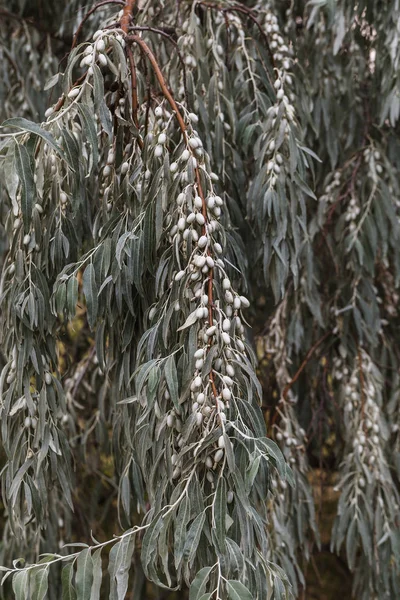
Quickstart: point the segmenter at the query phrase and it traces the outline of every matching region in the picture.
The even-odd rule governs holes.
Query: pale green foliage
[[[190,587],[190,599],[286,599],[298,595],[304,580],[301,567],[319,538],[307,472],[334,427],[336,445],[331,452],[339,470],[340,499],[332,537],[332,550],[345,550],[349,568],[355,571],[355,592],[360,599],[396,597],[400,568],[399,535],[397,531],[399,458],[398,302],[399,262],[398,66],[400,52],[399,3],[315,1],[203,2],[138,2],[127,37],[120,27],[119,5],[96,9],[66,61],[47,84],[53,102],[45,114],[44,80],[56,73],[57,54],[86,14],[79,2],[66,2],[58,33],[45,39],[46,54],[39,62],[38,32],[24,21],[13,39],[14,20],[0,24],[3,64],[0,152],[2,220],[8,245],[1,281],[1,348],[6,362],[0,376],[1,434],[6,459],[1,476],[7,521],[4,533],[3,562],[22,554],[30,564],[5,571],[16,598],[64,598],[100,598],[100,585],[112,600],[126,597],[132,560],[139,545],[144,576],[167,588]],[[71,540],[75,488],[73,466],[83,467],[93,436],[103,453],[112,455],[123,535],[69,554],[57,546]],[[246,323],[247,295],[256,298],[268,297],[260,342],[270,357],[278,399],[269,415],[270,440],[259,405],[262,393]],[[81,303],[86,305],[87,323],[95,339],[93,349],[61,376],[59,339]],[[102,561],[103,547],[109,548],[107,579]],[[273,404],[272,384],[265,394],[269,407]]]

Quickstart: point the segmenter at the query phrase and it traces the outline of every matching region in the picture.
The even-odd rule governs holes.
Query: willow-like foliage
[[[303,567],[320,540],[308,472],[328,458],[337,473],[338,508],[331,538],[331,550],[343,554],[354,577],[354,594],[362,600],[397,598],[400,580],[399,497],[399,354],[398,350],[399,222],[399,102],[400,8],[397,2],[311,0],[207,1],[112,1],[89,5],[73,0],[56,5],[15,1],[0,10],[0,186],[0,215],[4,233],[0,298],[2,368],[0,378],[1,441],[3,457],[1,480],[5,522],[1,549],[4,597],[38,600],[146,597],[144,579],[171,590],[189,589],[189,600],[287,600],[298,597],[304,584]],[[115,520],[107,535],[95,526],[101,514]]]

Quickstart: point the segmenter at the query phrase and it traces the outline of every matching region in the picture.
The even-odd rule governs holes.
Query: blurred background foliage
[[[228,208],[226,220],[253,304],[249,334],[258,358],[257,372],[263,388],[263,408],[269,435],[279,443],[288,461],[293,456],[287,440],[302,430],[306,446],[298,450],[307,464],[299,472],[312,491],[320,543],[311,523],[300,522],[295,548],[307,585],[298,580],[298,598],[325,600],[350,597],[353,584],[357,598],[369,600],[399,597],[399,498],[400,448],[399,325],[398,298],[399,276],[400,145],[399,128],[400,100],[400,4],[398,0],[258,0],[226,5],[250,9],[269,37],[274,31],[265,14],[275,15],[288,53],[294,85],[289,99],[296,113],[296,144],[311,150],[310,168],[305,171],[306,182],[288,176],[276,206],[266,210],[265,182],[257,184],[261,150],[256,144],[273,128],[257,102],[254,129],[247,132],[241,157],[229,126],[223,130],[227,164],[216,161]],[[101,417],[111,387],[97,363],[95,334],[88,327],[80,273],[78,309],[74,320],[60,322],[57,343],[59,374],[70,396],[69,439],[76,467],[73,491],[74,514],[61,511],[58,499],[44,537],[32,551],[53,551],[64,543],[89,539],[91,531],[98,540],[108,539],[128,524],[119,507],[119,483],[111,452],[112,424]],[[38,0],[0,2],[0,121],[19,115],[40,123],[48,106],[57,100],[54,88],[44,91],[46,82],[65,65],[75,31],[92,5],[75,0],[52,3]],[[201,19],[194,35],[206,36],[213,30],[222,46],[228,80],[233,61],[222,20],[212,20],[208,5],[221,4],[180,2],[180,8],[186,16],[195,3]],[[135,579],[130,598],[183,598],[183,593],[167,593],[146,582],[140,568],[139,551],[135,557]],[[110,4],[96,10],[85,23],[81,38],[88,39],[117,10]],[[1,565],[18,555],[21,546],[10,534],[8,521],[3,519],[4,540],[0,553]],[[281,489],[281,518],[291,534],[297,498]],[[214,150],[213,126],[202,116],[198,129]],[[240,108],[243,128],[246,124],[246,112],[238,89],[229,89],[229,100]],[[2,266],[9,250],[5,230],[0,227],[0,262]],[[178,40],[183,53],[187,50],[181,19],[171,35]],[[213,71],[213,64],[192,68],[194,86],[201,86],[201,69]],[[260,60],[269,60],[259,38],[253,50]],[[158,52],[168,66],[168,51],[163,42]],[[8,206],[1,202],[1,223],[6,223]],[[246,20],[248,31],[256,37],[258,25]],[[289,162],[295,151],[291,148],[283,158]],[[157,14],[146,12],[146,18],[157,21]],[[162,19],[169,3],[161,2]],[[363,524],[356,530],[350,526],[354,520]],[[1,367],[8,358],[0,354]],[[149,11],[145,1],[138,8]]]

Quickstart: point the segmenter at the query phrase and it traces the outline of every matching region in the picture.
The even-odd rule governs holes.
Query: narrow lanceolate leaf
[[[125,535],[112,549],[110,552],[109,566],[110,580],[110,600],[124,600],[128,589],[129,575],[133,552],[135,547],[135,535]]]
[[[15,160],[16,168],[21,185],[21,206],[25,233],[29,230],[35,197],[35,187],[33,174],[31,166],[31,158],[25,146],[16,143],[15,148]]]
[[[211,571],[211,567],[204,567],[197,573],[190,587],[189,594],[189,600],[198,600],[202,597],[205,592],[207,583],[209,579],[209,576]]]
[[[93,113],[90,111],[88,106],[86,105],[79,104],[78,107],[80,113],[83,129],[92,151],[92,167],[97,166],[98,160],[98,143],[95,122]]]
[[[246,586],[240,582],[232,580],[227,580],[227,586],[228,596],[230,600],[254,600],[253,596]]]
[[[69,162],[63,151],[57,143],[52,134],[51,134],[37,124],[25,118],[18,117],[6,120],[2,125],[6,127],[15,127],[32,133],[36,135],[41,137],[53,150],[55,150],[60,157],[67,162]]]
[[[74,573],[73,568],[73,563],[69,563],[63,567],[61,576],[62,582],[62,600],[77,600],[76,592],[72,582]]]
[[[214,509],[215,529],[215,535],[221,552],[225,552],[226,542],[225,544],[226,532],[226,520],[227,510],[226,487],[226,482],[224,477],[220,477],[218,481],[215,497]]]
[[[142,546],[141,556],[141,560],[144,572],[149,577],[149,572],[152,568],[156,551],[156,547],[157,539],[164,524],[161,516],[157,515],[153,520],[152,524],[147,530],[143,539]]]
[[[179,509],[176,523],[175,527],[174,544],[174,554],[175,566],[177,569],[182,558],[186,537],[186,529],[190,516],[190,504],[188,498],[185,496],[181,502]]]
[[[195,518],[189,529],[186,539],[184,549],[183,556],[184,560],[191,564],[195,557],[204,525],[206,516],[205,511]]]
[[[90,600],[100,600],[100,594],[102,579],[102,571],[101,548],[94,552],[92,557],[93,565],[93,579],[90,597]]]
[[[166,361],[165,370],[165,375],[167,384],[171,397],[171,399],[174,404],[176,408],[179,408],[179,400],[178,379],[174,356],[170,356]]]
[[[20,571],[13,575],[12,583],[12,587],[15,595],[15,600],[29,600],[29,571]]]
[[[98,308],[98,301],[97,286],[95,276],[95,272],[94,267],[91,262],[86,268],[83,277],[83,292],[85,296],[86,300],[87,308],[87,315],[88,323],[91,329],[93,329],[97,316]]]
[[[78,297],[78,283],[77,278],[73,276],[68,280],[67,287],[67,308],[70,315],[74,315],[75,313],[76,305]]]
[[[77,600],[89,600],[93,579],[93,563],[90,548],[86,548],[78,555],[76,569],[76,584]]]
[[[48,587],[48,581],[49,567],[45,567],[37,570],[32,573],[31,578],[31,582],[32,592],[31,600],[45,600],[47,595]]]

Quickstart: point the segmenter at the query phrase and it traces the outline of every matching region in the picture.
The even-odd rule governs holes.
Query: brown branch
[[[177,120],[185,141],[187,141],[186,126],[175,101],[171,93],[168,88],[167,84],[156,59],[152,51],[143,39],[135,35],[131,36],[126,36],[127,41],[137,43],[151,64],[162,91],[165,97],[168,101],[173,111],[176,115]]]
[[[131,16],[132,13],[136,2],[136,0],[126,0],[125,6],[123,10],[123,15],[121,19],[121,27],[122,31],[126,34],[128,33],[129,24]]]
[[[147,31],[155,33],[160,35],[166,38],[174,47],[176,51],[177,55],[182,67],[183,75],[183,86],[184,88],[186,101],[188,102],[187,81],[186,70],[186,66],[181,52],[178,44],[173,38],[165,29],[161,29],[148,26],[133,26],[129,28],[129,31]]]
[[[132,118],[135,125],[138,131],[138,136],[137,140],[140,148],[143,149],[143,142],[140,136],[139,132],[138,109],[137,83],[137,77],[136,70],[133,53],[131,47],[128,45],[126,45],[126,51],[128,58],[130,66],[131,74],[132,96],[131,94],[132,108]]]
[[[168,88],[167,84],[156,59],[153,53],[144,40],[136,36],[126,36],[127,40],[134,43],[137,43],[145,55],[149,60],[152,66],[162,91],[165,97],[168,101],[176,117],[185,142],[187,145],[187,136],[185,123],[174,99]],[[213,322],[213,269],[211,268],[209,272],[208,287],[208,301],[209,321],[210,327]],[[198,190],[200,196],[202,200],[202,212],[206,223],[208,222],[206,202],[201,183],[199,167],[196,167],[195,171]],[[218,392],[216,387],[213,373],[210,371],[210,380],[215,400],[217,400]],[[203,225],[203,235],[206,231],[206,225]]]
[[[282,393],[282,399],[286,400],[288,393],[293,385],[298,379],[300,375],[308,363],[312,356],[316,350],[321,344],[332,332],[328,331],[311,347],[302,363],[296,373],[291,380],[285,387]],[[280,403],[283,401],[281,400]]]
[[[63,105],[66,99],[66,95],[62,95],[59,99],[54,107],[54,112],[58,112]],[[86,72],[76,80],[73,84],[71,88],[75,87],[81,83],[82,82],[83,82],[87,75],[87,72]]]
[[[99,8],[105,5],[110,4],[116,4],[123,5],[125,4],[124,0],[103,0],[97,4],[93,7],[89,11],[83,18],[76,31],[74,35],[71,47],[71,51],[75,47],[80,33],[85,23],[90,16]]]

